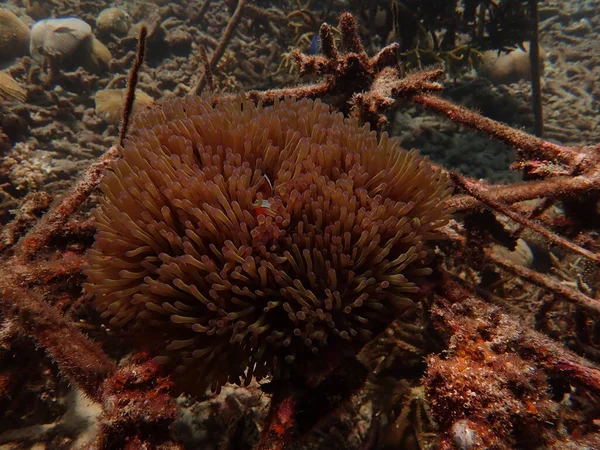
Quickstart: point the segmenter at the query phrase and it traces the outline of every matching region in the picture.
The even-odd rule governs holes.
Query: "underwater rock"
[[[75,18],[64,18],[43,20],[36,23],[31,30],[30,49],[31,56],[40,63],[45,58],[50,59],[53,63],[65,67],[81,65],[91,72],[99,72],[108,68],[112,56],[107,47],[94,37],[91,26],[82,20]]]
[[[42,0],[24,0],[26,14],[35,20],[39,20],[47,18],[51,16],[52,10],[55,5],[51,2],[46,1]]]
[[[29,40],[30,32],[29,27],[14,14],[8,10],[0,9],[0,64],[10,61],[11,59],[27,55],[28,51]]]
[[[127,34],[131,26],[131,17],[124,11],[118,8],[112,7],[102,10],[97,18],[96,23],[97,32],[100,34],[108,34],[113,33],[122,36]]]
[[[193,40],[192,35],[188,31],[183,29],[178,28],[168,32],[166,39],[166,41],[174,52],[181,54],[181,53],[185,53],[190,51]]]
[[[44,57],[60,61],[71,55],[82,46],[90,46],[93,38],[91,26],[82,20],[75,18],[63,18],[59,19],[49,19],[40,21],[35,24],[31,30],[30,47],[30,55],[40,63]]]
[[[527,42],[524,46],[526,51],[519,49],[514,50],[507,54],[499,54],[494,50],[487,51],[483,53],[482,62],[478,71],[479,75],[488,79],[495,84],[508,84],[516,82],[520,80],[531,80],[531,69],[529,53],[529,45]],[[543,69],[543,64],[545,60],[545,52],[540,47],[540,62]]]
[[[516,248],[512,251],[505,247],[497,244],[492,247],[492,251],[495,255],[503,258],[513,263],[513,264],[525,267],[531,267],[533,264],[534,256],[529,246],[525,240],[519,238],[517,241]]]
[[[82,66],[91,72],[99,72],[108,69],[112,56],[109,49],[104,44],[94,37],[91,44],[91,52],[85,52],[85,58],[82,62]]]
[[[27,95],[27,91],[16,81],[12,77],[8,72],[0,71],[0,99],[5,100],[11,102],[25,102]]]
[[[123,113],[123,107],[127,89],[106,89],[97,92],[95,98],[95,104],[96,114],[101,117],[107,122],[111,124],[116,124],[121,120]],[[141,90],[136,89],[135,101],[133,107],[133,116],[146,106],[154,102],[154,99]]]

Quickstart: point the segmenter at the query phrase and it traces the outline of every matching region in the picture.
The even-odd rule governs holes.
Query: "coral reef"
[[[4,9],[0,9],[0,64],[4,64],[14,58],[22,56],[27,54],[29,45],[29,36],[30,34],[29,27],[24,23],[12,12]]]
[[[41,444],[50,447],[81,446],[81,433],[68,416],[83,407],[65,399],[87,395],[97,410],[84,421],[95,425],[84,448],[351,448],[597,448],[600,439],[597,419],[600,390],[598,326],[598,195],[600,165],[595,134],[582,128],[589,145],[578,142],[569,147],[538,138],[440,98],[442,71],[404,72],[397,64],[396,44],[370,58],[358,35],[362,28],[351,15],[342,15],[339,46],[329,25],[320,26],[323,55],[295,54],[301,69],[312,70],[311,84],[260,91],[268,74],[275,73],[284,47],[266,18],[281,17],[280,11],[261,9],[262,3],[206,1],[199,5],[143,3],[130,13],[134,24],[127,37],[108,35],[114,73],[91,75],[82,69],[60,71],[52,81],[57,87],[49,91],[40,81],[41,69],[23,57],[8,72],[28,90],[27,104],[2,104],[0,146],[9,156],[44,150],[62,155],[43,164],[58,181],[34,180],[46,192],[32,193],[27,184],[19,191],[9,173],[27,175],[26,160],[0,172],[3,185],[1,209],[5,223],[13,210],[16,219],[3,227],[0,236],[0,406],[10,419],[0,421],[0,442],[19,448]],[[124,163],[121,154],[143,138],[126,132],[137,85],[156,99],[190,92],[204,77],[203,89],[219,89],[238,78],[226,73],[228,50],[240,57],[254,55],[250,67],[257,70],[240,84],[250,91],[233,95],[215,93],[209,110],[220,111],[233,101],[271,104],[320,97],[344,113],[379,128],[386,125],[386,113],[404,103],[431,112],[514,148],[525,182],[494,185],[435,166],[436,173],[448,173],[456,191],[438,207],[457,211],[433,244],[432,276],[413,278],[419,292],[411,294],[411,308],[367,344],[356,357],[330,358],[331,367],[304,383],[278,376],[247,386],[224,385],[222,392],[178,397],[169,367],[154,364],[147,353],[133,353],[135,339],[145,341],[143,335],[114,328],[102,321],[81,294],[87,252],[97,231],[87,209],[99,201],[95,191],[110,167]],[[104,124],[92,109],[96,90],[119,88],[129,79],[121,130]],[[515,264],[494,246],[516,247],[519,238],[526,240],[535,255],[530,266]],[[80,17],[92,25],[107,3],[94,0]],[[78,6],[57,0],[48,13],[75,16]],[[60,175],[53,163],[71,158],[75,166]],[[257,203],[257,217],[271,218],[270,203]],[[135,34],[145,22],[138,56],[134,52]],[[287,14],[299,6],[285,1],[282,7]],[[144,49],[148,46],[148,66],[140,67]],[[277,75],[267,86],[289,79],[289,75]],[[130,78],[121,72],[135,60]],[[76,183],[71,182],[78,167],[84,174]],[[541,9],[541,22],[554,13]],[[549,55],[550,74],[558,61]],[[269,35],[273,42],[256,53]],[[549,123],[562,123],[550,114]],[[163,105],[182,104],[168,99]],[[377,47],[373,38],[368,53]],[[174,132],[163,127],[165,137]]]
[[[568,146],[597,142],[600,137],[598,123],[599,117],[592,106],[600,99],[597,78],[594,74],[600,62],[598,44],[587,37],[599,30],[600,23],[596,18],[595,6],[584,1],[574,2],[554,1],[539,3],[541,47],[546,51],[542,89],[545,113],[544,124],[544,138]],[[514,159],[514,153],[508,146],[493,142],[450,122],[440,122],[436,115],[424,113],[420,108],[402,106],[397,110],[393,125],[393,134],[400,138],[404,147],[409,148],[415,147],[447,167],[456,167],[464,174],[476,178],[483,178],[495,182],[517,181],[515,173],[507,169]],[[516,128],[529,128],[533,125],[529,104],[531,100],[529,83],[523,80],[515,83],[492,86],[486,80],[468,75],[445,83],[445,97],[480,112],[484,116],[507,123]],[[574,120],[563,120],[570,115]]]
[[[578,356],[562,348],[540,333],[522,328],[518,321],[513,320],[501,309],[485,303],[448,278],[442,282],[445,298],[437,301],[432,313],[436,326],[453,329],[449,351],[442,357],[433,355],[429,358],[425,384],[435,418],[445,431],[446,436],[442,440],[441,448],[488,448],[492,449],[514,448],[517,443],[531,448],[549,446],[559,439],[560,432],[557,428],[565,405],[551,400],[557,393],[555,374],[565,369],[573,376],[572,383],[582,382],[597,395],[600,387],[594,382],[588,385],[586,377],[598,380],[600,371]]]

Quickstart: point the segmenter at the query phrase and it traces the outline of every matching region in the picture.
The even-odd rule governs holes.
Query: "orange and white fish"
[[[271,204],[268,198],[272,197],[273,191],[273,186],[269,178],[265,175],[263,175],[265,182],[262,183],[256,193],[261,193],[263,198],[261,201],[257,200],[253,203],[253,207],[255,216],[261,215],[274,217],[276,214],[271,208]]]

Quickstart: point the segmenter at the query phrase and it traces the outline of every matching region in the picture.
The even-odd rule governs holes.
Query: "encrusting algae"
[[[104,196],[94,214],[98,231],[89,259],[87,291],[104,318],[109,318],[112,326],[152,332],[147,344],[163,355],[157,359],[177,366],[179,374],[192,381],[182,389],[197,393],[210,386],[216,391],[226,382],[238,383],[272,374],[277,376],[299,375],[320,362],[329,350],[354,352],[411,305],[418,288],[414,281],[430,272],[423,264],[427,254],[426,242],[436,236],[436,229],[447,221],[450,212],[443,205],[451,190],[445,175],[433,171],[427,160],[403,149],[384,133],[378,142],[376,134],[318,101],[287,99],[267,108],[240,100],[213,103],[206,97],[190,97],[157,104],[137,117],[121,155],[101,184]]]

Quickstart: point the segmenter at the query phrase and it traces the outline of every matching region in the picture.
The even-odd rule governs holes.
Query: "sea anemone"
[[[98,232],[89,256],[86,288],[99,312],[115,327],[125,327],[148,337],[159,361],[168,362],[194,384],[183,389],[197,392],[210,386],[214,391],[227,382],[236,383],[266,376],[300,376],[330,353],[358,349],[413,304],[418,288],[414,282],[431,271],[424,264],[427,254],[426,241],[436,237],[436,229],[446,222],[450,213],[443,204],[449,193],[448,179],[413,151],[405,151],[385,133],[380,137],[353,119],[347,119],[319,101],[286,99],[266,108],[241,99],[217,102],[207,97],[189,97],[156,104],[136,118],[120,159],[114,163],[101,184],[104,195],[94,213]]]

